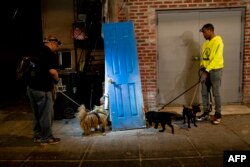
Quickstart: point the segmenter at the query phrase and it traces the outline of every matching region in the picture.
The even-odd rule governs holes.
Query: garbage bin
[[[77,83],[76,85],[77,79],[76,72],[61,72],[60,71],[59,76],[61,79],[61,86],[59,83],[58,88],[59,90],[56,95],[56,99],[54,103],[54,119],[58,120],[59,119],[69,119],[74,118],[75,114],[76,111],[78,106],[73,101],[77,100],[76,99]]]

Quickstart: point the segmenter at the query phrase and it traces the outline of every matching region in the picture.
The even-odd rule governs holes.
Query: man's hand
[[[202,66],[201,66],[199,71],[201,72],[205,72],[206,70],[206,68]]]
[[[207,82],[206,81],[208,77],[208,72],[204,71],[201,73],[200,80],[201,83]]]

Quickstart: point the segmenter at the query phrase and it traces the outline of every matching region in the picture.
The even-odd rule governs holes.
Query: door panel
[[[160,103],[164,104],[170,101],[198,81],[198,75],[200,52],[201,46],[204,41],[204,36],[198,31],[204,24],[209,23],[215,24],[215,34],[222,36],[225,45],[224,52],[224,56],[225,66],[223,70],[222,89],[221,88],[222,98],[222,103],[237,103],[241,101],[241,92],[239,92],[241,85],[241,65],[242,63],[240,58],[242,35],[241,36],[242,25],[241,20],[242,10],[201,10],[203,11],[193,10],[195,11],[171,12],[158,12],[158,44],[159,55],[158,68],[158,83]],[[194,89],[175,100],[172,104],[180,105],[181,104],[190,104],[193,95]]]
[[[108,88],[108,92],[112,122],[112,130],[123,130],[130,129],[141,128],[145,127],[145,122],[143,108],[143,102],[141,86],[140,74],[137,53],[136,44],[134,35],[133,22],[123,22],[121,23],[117,23],[103,24],[104,43],[105,51],[105,55],[106,75],[109,81]]]

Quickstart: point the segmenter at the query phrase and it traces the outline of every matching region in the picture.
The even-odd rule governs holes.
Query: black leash
[[[162,106],[159,110],[161,110],[174,101],[184,94],[189,91],[193,88],[200,83],[200,79],[199,81],[183,92],[172,100],[166,104]]]
[[[199,81],[183,92],[172,100],[166,104],[162,106],[159,110],[160,111],[161,110],[174,101],[184,94],[192,89],[196,86],[201,82],[201,78],[203,71],[204,73],[203,69],[199,69]]]
[[[211,86],[211,84],[208,92],[209,94],[209,112],[212,112],[212,102],[213,104],[212,99]]]

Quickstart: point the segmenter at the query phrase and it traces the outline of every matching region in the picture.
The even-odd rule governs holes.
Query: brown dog
[[[91,131],[92,128],[97,129],[101,129],[101,132],[104,133],[106,128],[107,122],[107,114],[103,108],[104,107],[98,106],[96,106],[93,111],[87,112],[87,111],[84,105],[81,105],[78,109],[77,117],[80,121],[80,125],[83,131],[84,136],[85,135],[89,135]]]

